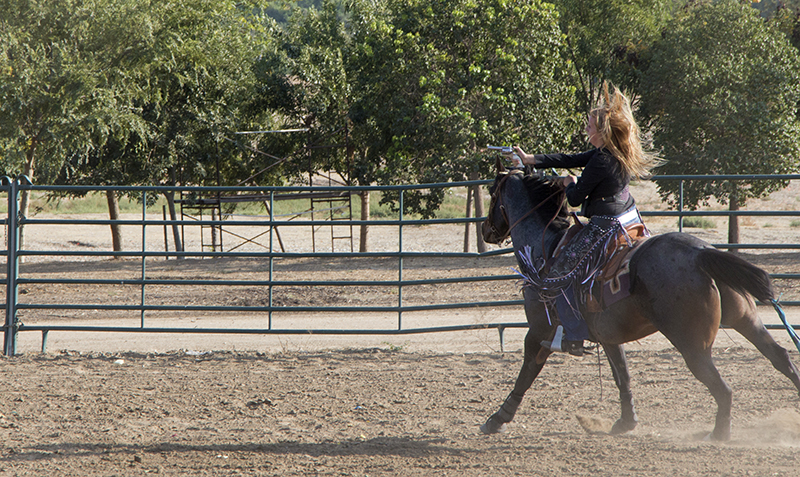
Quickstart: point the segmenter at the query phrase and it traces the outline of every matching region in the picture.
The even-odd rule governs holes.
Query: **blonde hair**
[[[612,86],[613,90],[609,92],[609,83],[604,81],[602,95],[603,103],[590,112],[590,116],[595,118],[596,126],[604,145],[618,160],[624,174],[631,178],[650,178],[650,170],[660,164],[659,159],[653,155],[645,153],[641,143],[640,130],[634,118],[628,98],[617,88]]]

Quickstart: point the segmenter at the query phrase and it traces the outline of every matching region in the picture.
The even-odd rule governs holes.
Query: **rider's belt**
[[[630,195],[628,187],[625,187],[623,190],[611,196],[599,197],[590,198],[590,202],[598,202],[609,203],[618,201],[621,202],[626,202]]]

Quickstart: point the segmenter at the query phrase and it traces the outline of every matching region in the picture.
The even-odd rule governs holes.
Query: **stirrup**
[[[539,343],[544,347],[552,351],[561,352],[565,351],[562,347],[563,337],[563,325],[558,325],[554,336],[552,340],[546,340]]]
[[[548,349],[553,352],[565,352],[575,356],[581,357],[592,353],[584,347],[584,340],[574,341],[563,340],[563,327],[559,325],[552,340],[547,340],[540,342],[541,346]]]

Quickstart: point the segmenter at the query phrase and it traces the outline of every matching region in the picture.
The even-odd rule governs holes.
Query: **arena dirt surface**
[[[483,437],[478,428],[506,396],[521,361],[520,353],[425,353],[382,348],[264,354],[255,352],[81,354],[69,352],[1,359],[4,384],[0,423],[3,437],[0,475],[275,475],[378,475],[689,476],[796,476],[800,435],[797,391],[749,347],[734,345],[714,352],[723,376],[734,389],[733,439],[725,444],[702,440],[712,427],[714,407],[708,392],[688,373],[679,355],[671,350],[629,351],[640,425],[633,433],[611,437],[602,432],[618,414],[618,399],[608,366],[590,358],[553,357],[505,434]]]
[[[478,429],[507,396],[521,365],[522,330],[508,330],[503,352],[495,330],[426,335],[359,337],[260,337],[91,334],[76,335],[52,333],[46,354],[39,353],[41,335],[21,333],[21,354],[0,359],[3,381],[0,403],[0,475],[6,476],[285,475],[375,476],[380,475],[445,476],[523,475],[528,476],[800,476],[800,401],[793,385],[739,335],[721,330],[714,348],[715,362],[734,392],[732,441],[721,444],[702,440],[712,430],[715,405],[708,391],[689,373],[679,354],[658,334],[627,346],[640,424],[632,433],[611,437],[604,432],[619,415],[619,397],[603,353],[586,358],[552,355],[505,434],[484,437]],[[99,277],[135,273],[139,262],[105,260],[94,263],[31,261],[25,265],[30,276],[68,273],[78,277],[92,269]],[[243,261],[203,262],[149,264],[154,274],[203,277],[205,273],[228,277],[255,272]],[[158,299],[183,303],[263,301],[258,290],[164,290],[153,294]],[[408,262],[408,275],[471,273],[473,268],[506,270],[510,262],[501,258],[488,262]],[[438,313],[434,316],[408,316],[409,323],[520,321],[520,310]],[[467,300],[498,291],[490,286],[424,288],[414,300]],[[251,324],[262,316],[172,316],[175,325]],[[796,272],[797,256],[791,252],[747,257],[773,272]],[[21,299],[53,299],[101,293],[96,289],[27,288]],[[327,303],[381,302],[387,297],[358,290],[312,296]],[[86,313],[79,317],[29,315],[26,324],[54,320],[100,323],[129,319],[112,314]],[[285,262],[283,272],[318,277],[334,272],[331,262]],[[99,246],[104,238],[30,235],[31,242],[68,243],[75,247]],[[745,233],[798,242],[795,228],[778,225],[749,230]],[[384,279],[389,269],[379,262],[359,266],[359,279]],[[427,230],[418,236],[452,250],[459,243],[441,243],[442,232]],[[798,354],[784,331],[776,330],[773,334],[799,364]],[[301,326],[330,322],[330,315],[296,317]],[[794,285],[778,283],[785,299],[796,299]],[[128,290],[102,290],[104,296],[128,299]],[[290,290],[282,299],[302,299],[309,290]],[[386,318],[365,318],[372,327]]]

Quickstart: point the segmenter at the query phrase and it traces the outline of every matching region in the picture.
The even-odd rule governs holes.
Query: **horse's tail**
[[[704,248],[698,253],[698,265],[715,280],[725,284],[740,294],[750,294],[762,302],[769,303],[775,298],[771,280],[768,273],[734,254],[711,248]]]

